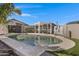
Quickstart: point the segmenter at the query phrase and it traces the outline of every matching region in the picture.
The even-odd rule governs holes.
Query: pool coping
[[[47,36],[51,36],[62,40],[64,42],[62,42],[58,44],[51,45],[48,47],[58,46],[64,50],[66,50],[72,48],[76,45],[76,43],[70,39],[66,38],[65,37],[56,35],[50,34],[38,33],[28,33],[26,34],[32,35],[36,35]]]

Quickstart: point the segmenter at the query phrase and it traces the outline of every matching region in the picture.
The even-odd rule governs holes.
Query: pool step
[[[9,56],[9,53],[0,53],[0,56]]]
[[[11,48],[3,42],[1,40],[0,43],[0,56],[16,56],[16,54],[14,53],[12,48]]]
[[[39,56],[54,56],[54,55],[46,51]]]
[[[0,49],[0,52],[7,52],[12,51],[12,49]]]
[[[12,49],[0,49],[0,56],[10,56],[8,55],[12,54]]]

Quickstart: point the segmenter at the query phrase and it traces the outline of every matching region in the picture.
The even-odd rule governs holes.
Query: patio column
[[[38,33],[40,33],[40,23],[39,21],[38,28]]]
[[[66,24],[66,37],[68,37],[68,26]]]
[[[25,26],[21,25],[21,33],[24,33],[24,27]]]
[[[54,26],[54,33],[53,34],[57,33],[56,32],[56,26]]]
[[[48,23],[47,25],[47,34],[49,32]]]
[[[43,24],[42,26],[42,30],[41,28],[43,34]]]
[[[34,26],[35,32],[36,34],[36,25]]]
[[[50,34],[52,34],[52,23],[48,23],[50,24]]]

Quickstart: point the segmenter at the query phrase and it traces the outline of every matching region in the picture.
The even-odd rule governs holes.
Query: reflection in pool
[[[13,38],[17,40],[26,44],[28,44],[32,46],[39,45],[44,45],[45,46],[54,44],[58,44],[62,42],[62,40],[49,36],[45,36],[33,35],[12,35],[8,37]]]

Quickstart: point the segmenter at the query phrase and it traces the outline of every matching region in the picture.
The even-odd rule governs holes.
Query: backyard
[[[73,40],[76,44],[77,45],[72,48],[67,50],[58,51],[50,52],[49,50],[49,52],[58,56],[79,56],[79,39],[70,39]]]
[[[46,17],[44,19],[48,19],[47,21],[46,20],[43,20],[43,21],[42,20],[34,19],[37,18],[36,16],[39,14],[36,14],[36,16],[35,15],[34,16],[33,15],[31,19],[28,19],[28,17],[32,16],[30,14],[27,14],[27,12],[29,13],[29,12],[31,12],[30,10],[27,10],[27,12],[25,12],[26,11],[26,9],[22,9],[21,8],[19,9],[19,8],[16,8],[16,6],[21,5],[24,6],[24,4],[5,3],[5,4],[2,4],[0,5],[0,33],[1,35],[0,36],[1,36],[1,39],[0,40],[4,41],[4,43],[8,43],[8,45],[12,46],[12,48],[14,48],[15,49],[16,48],[17,51],[20,51],[21,53],[24,53],[22,55],[41,55],[39,54],[40,52],[46,51],[52,54],[52,55],[56,55],[56,56],[79,56],[79,39],[75,39],[74,38],[69,40],[68,38],[62,37],[57,35],[63,35],[67,37],[70,37],[71,38],[71,37],[79,38],[79,36],[76,35],[76,34],[79,34],[79,30],[78,29],[79,29],[79,22],[77,21],[73,23],[73,22],[67,24],[67,25],[64,25],[65,23],[63,23],[64,21],[60,23],[63,23],[63,26],[60,26],[59,24],[61,24],[59,23],[58,25],[57,22],[56,23],[53,22],[56,20],[56,21],[59,21],[56,19],[53,21],[53,20],[49,20],[46,16],[51,16],[51,15],[55,16],[53,15],[54,14],[54,12],[52,13],[47,11],[52,11],[53,9],[50,9],[47,7],[47,5],[49,6],[50,5],[51,8],[54,8],[52,7],[53,6],[53,4],[45,4],[46,5],[44,9],[46,8],[46,11],[50,14],[47,14],[46,16],[43,16],[43,17]],[[60,50],[60,51],[56,50],[56,48],[55,48],[55,51],[48,51],[41,47],[40,46],[54,46],[54,44],[59,44],[60,47],[58,47],[64,49],[64,50]],[[11,19],[9,19],[9,17],[14,16],[15,18],[21,19],[17,17],[16,14],[18,14],[18,16],[27,21],[24,21],[22,20],[23,22],[19,22],[19,21],[13,21],[13,18],[11,22],[9,20],[11,20]],[[3,35],[3,34],[7,34],[7,35],[5,35],[8,38],[5,40],[3,40],[1,35]],[[34,8],[35,10],[37,10],[41,12],[40,10],[44,8],[41,8],[39,10]],[[74,31],[76,34],[73,35],[73,36],[71,35]],[[41,15],[47,12],[43,11]],[[9,37],[9,35],[8,34],[11,34],[12,33],[12,35]],[[60,9],[61,11],[62,12],[63,9],[64,8]],[[28,20],[32,20],[32,22],[30,22]],[[65,43],[59,44],[59,43],[64,42]],[[25,13],[21,12],[21,11],[24,11]],[[43,19],[41,16],[40,19]],[[36,13],[36,12],[32,12],[32,13]],[[28,16],[25,18],[24,16]],[[68,24],[72,24],[72,25],[68,25]],[[70,48],[70,49],[66,49],[66,48]],[[28,24],[25,23],[29,22]],[[27,5],[30,6],[30,4]],[[64,17],[68,15],[65,15]],[[46,22],[46,23],[43,23],[43,22]],[[26,6],[27,4],[25,4]],[[63,15],[63,13],[61,13]],[[62,17],[62,19],[64,18]],[[35,22],[37,22],[36,24]],[[76,25],[75,23],[77,23]],[[9,28],[11,29],[9,30]],[[14,35],[16,33],[16,35]],[[55,34],[54,36],[53,34]],[[48,36],[50,36],[49,38]],[[13,39],[15,39],[14,41]],[[59,39],[61,39],[60,41]],[[73,43],[72,41],[74,41]],[[75,43],[77,44],[75,45]],[[20,47],[22,47],[21,49]],[[72,48],[70,48],[71,46]],[[19,50],[18,48],[20,48]],[[76,13],[76,12],[73,12]],[[17,13],[15,14],[15,13]],[[66,14],[64,13],[64,14]],[[36,20],[34,21],[34,20]],[[32,24],[30,25],[30,24]],[[74,27],[76,27],[74,28]],[[67,32],[69,32],[67,33]],[[43,33],[41,34],[41,33]],[[55,37],[57,37],[55,38]],[[74,43],[74,42],[76,42]],[[39,45],[41,45],[39,46]],[[34,49],[32,50],[32,49]],[[38,4],[39,5],[39,4]],[[42,5],[43,5],[43,4]],[[58,7],[59,8],[59,7]],[[67,8],[66,8],[67,9]],[[75,8],[74,8],[75,9]],[[49,9],[49,10],[48,9]],[[72,9],[71,9],[72,10]],[[78,10],[78,9],[77,9]],[[58,10],[59,11],[59,10]],[[73,11],[74,11],[74,10]],[[75,10],[76,11],[76,10]],[[38,12],[39,13],[39,12]],[[43,13],[44,12],[44,13]],[[26,13],[26,14],[25,13]],[[50,13],[51,13],[51,14]],[[69,14],[68,14],[69,15]],[[15,15],[15,16],[14,15]],[[60,16],[60,15],[59,16]],[[71,16],[71,15],[70,15]],[[26,19],[27,19],[27,20]],[[41,21],[41,22],[40,21]],[[29,24],[29,25],[28,24]],[[2,43],[1,43],[2,44]],[[6,44],[7,45],[7,44]],[[75,46],[74,45],[75,45]],[[74,47],[73,47],[74,46]],[[30,50],[31,49],[31,50]],[[53,49],[52,50],[53,50]],[[65,50],[66,49],[66,50]]]

